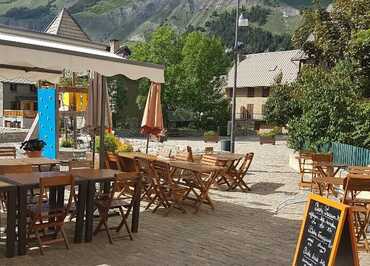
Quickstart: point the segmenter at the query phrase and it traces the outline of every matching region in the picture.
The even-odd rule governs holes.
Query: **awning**
[[[120,74],[129,78],[135,80],[145,77],[154,82],[160,83],[164,83],[164,66],[127,60],[107,51],[62,42],[55,40],[48,40],[31,36],[25,36],[14,30],[14,33],[4,32],[0,32],[0,78],[14,79],[21,78],[33,81],[44,80],[55,82],[59,79],[61,72],[65,69],[75,72],[84,72],[87,70],[95,71],[105,76],[111,77]]]

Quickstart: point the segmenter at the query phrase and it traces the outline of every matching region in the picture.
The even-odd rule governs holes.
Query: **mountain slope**
[[[170,23],[180,30],[184,30],[190,25],[196,27],[204,24],[214,11],[221,11],[235,6],[237,0],[69,0],[65,1],[59,0],[1,0],[0,5],[0,23],[29,28],[36,30],[43,30],[63,6],[68,8],[92,39],[101,41],[113,38],[122,39],[141,39],[159,25],[163,23]],[[299,9],[310,5],[310,0],[247,0],[241,2],[248,7],[261,3],[267,8],[271,10],[266,23],[263,28],[275,33],[282,33],[291,32],[299,19]]]

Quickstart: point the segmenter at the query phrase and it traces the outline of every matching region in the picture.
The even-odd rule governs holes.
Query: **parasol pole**
[[[148,150],[149,144],[150,135],[148,132],[147,136],[146,149],[146,154],[148,154]]]

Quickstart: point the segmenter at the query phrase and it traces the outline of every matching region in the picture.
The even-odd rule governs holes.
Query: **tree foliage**
[[[226,121],[228,113],[228,103],[222,92],[222,86],[225,82],[223,77],[226,73],[230,62],[224,51],[224,47],[220,39],[216,37],[210,37],[204,33],[198,32],[179,34],[169,26],[165,25],[156,30],[148,41],[136,44],[133,48],[133,58],[137,60],[150,62],[165,65],[165,82],[162,97],[166,112],[173,112],[179,108],[184,110],[191,111],[194,115],[195,122],[197,127],[204,128],[210,126],[208,121],[214,121],[210,124],[220,124]],[[142,83],[138,103],[142,102],[145,99],[149,83]]]

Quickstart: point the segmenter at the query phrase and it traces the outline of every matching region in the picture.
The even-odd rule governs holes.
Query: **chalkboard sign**
[[[343,265],[350,266],[359,266],[355,240],[353,238],[353,225],[351,217],[348,213],[348,206],[330,200],[316,195],[310,195],[306,209],[293,262],[293,266],[339,266]]]

